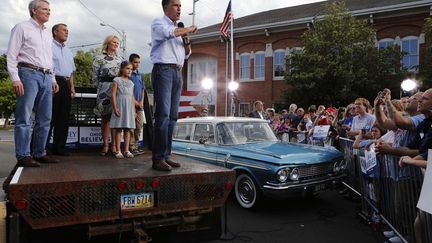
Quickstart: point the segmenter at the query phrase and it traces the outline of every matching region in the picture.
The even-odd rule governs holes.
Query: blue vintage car
[[[320,147],[308,145],[282,142],[278,140],[265,120],[253,118],[223,117],[202,117],[198,118],[179,119],[173,135],[172,153],[179,155],[189,157],[208,163],[233,169],[238,173],[234,188],[235,195],[239,204],[245,208],[252,208],[258,204],[262,196],[275,197],[285,197],[297,193],[313,195],[330,187],[333,182],[341,179],[344,175],[344,171],[346,166],[343,154],[332,147]]]

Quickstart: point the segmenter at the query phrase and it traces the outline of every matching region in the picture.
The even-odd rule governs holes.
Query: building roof
[[[234,9],[234,26],[235,32],[251,30],[284,26],[292,24],[305,23],[310,22],[312,18],[322,15],[325,3],[337,1],[335,0],[329,0],[331,1],[326,1],[302,5],[265,11],[239,18],[235,18],[236,13]],[[428,6],[432,6],[431,0],[350,0],[346,0],[347,7],[353,15],[362,15],[405,9]],[[219,36],[218,30],[219,30],[220,23],[200,29],[199,32],[192,39],[199,39],[203,37]],[[221,15],[221,20],[224,18]]]

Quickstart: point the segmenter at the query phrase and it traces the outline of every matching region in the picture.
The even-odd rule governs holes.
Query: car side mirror
[[[206,138],[200,138],[199,141],[200,144],[206,144],[207,140]]]

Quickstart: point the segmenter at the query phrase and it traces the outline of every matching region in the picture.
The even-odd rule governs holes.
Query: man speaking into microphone
[[[176,23],[180,19],[181,11],[181,4],[180,0],[162,0],[162,4],[164,16],[153,21],[151,27],[152,49],[150,54],[151,60],[154,65],[152,71],[152,83],[154,91],[154,115],[155,121],[154,128],[152,152],[153,170],[169,171],[173,168],[180,167],[180,164],[176,162],[170,157],[173,131],[178,117],[178,110],[182,87],[182,74],[181,70],[185,59],[190,55],[191,51],[188,35],[197,31],[197,26],[184,27],[183,23]]]

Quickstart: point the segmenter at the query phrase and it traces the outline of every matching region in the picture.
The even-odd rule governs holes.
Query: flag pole
[[[228,110],[228,97],[229,95],[228,90],[228,86],[229,72],[228,74],[229,68],[229,44],[227,40],[225,40],[226,46],[226,70],[225,81],[226,87],[225,92],[226,90],[225,103],[225,115],[226,117],[228,113],[227,108]]]
[[[233,34],[234,36],[233,27],[233,18],[234,14],[233,9],[233,4],[232,0],[230,0],[231,8],[231,14],[230,29],[231,55],[231,82],[234,82],[234,41]],[[234,102],[235,102],[234,95],[234,91],[231,92],[232,98],[231,103],[232,101],[231,107],[233,107],[231,110],[231,116],[234,116],[235,105]]]

